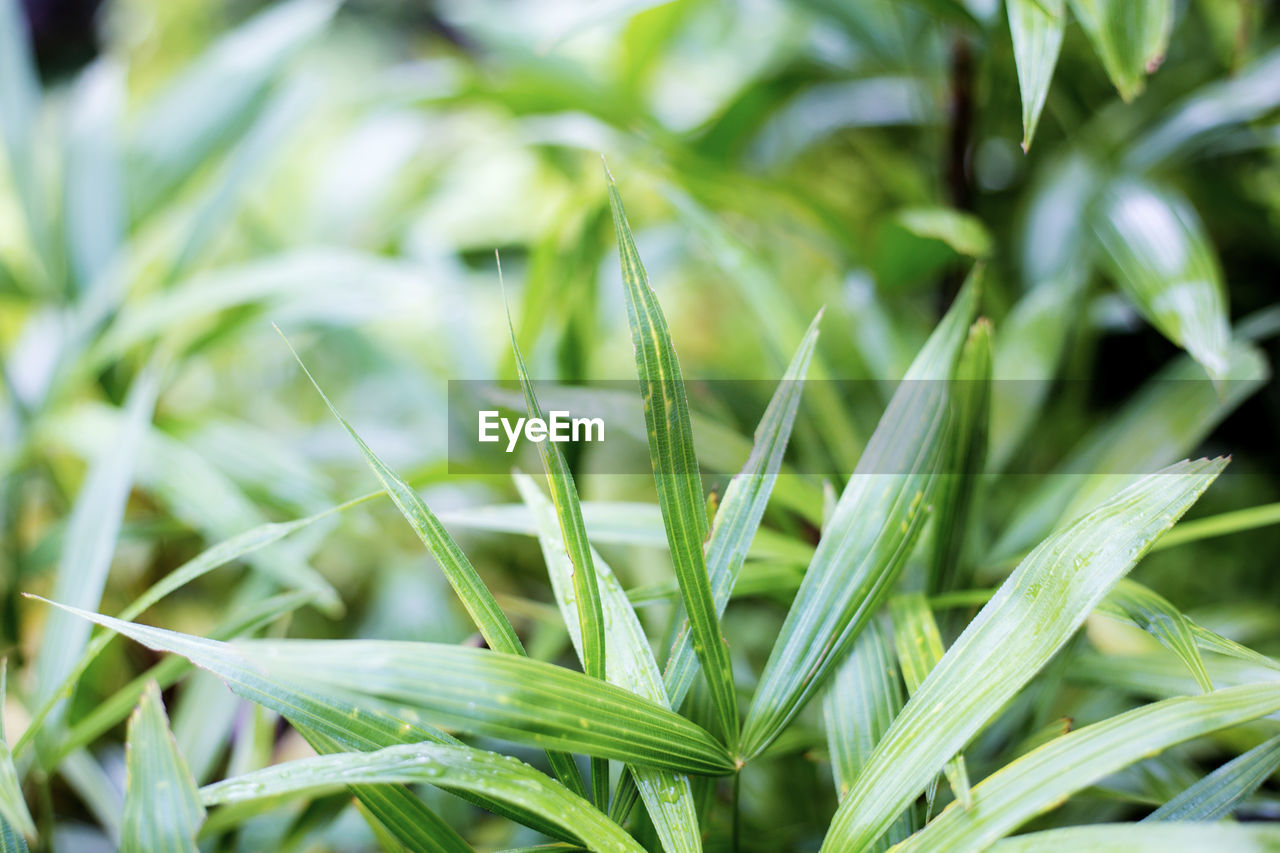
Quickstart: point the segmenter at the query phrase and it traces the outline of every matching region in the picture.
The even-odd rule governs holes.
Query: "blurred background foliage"
[[[446,380],[514,376],[492,251],[501,250],[519,341],[535,377],[572,383],[632,376],[631,354],[600,153],[617,177],[689,378],[777,378],[816,309],[826,306],[814,378],[897,379],[975,261],[986,263],[983,310],[996,324],[995,378],[1036,381],[998,384],[972,567],[982,585],[1088,496],[1086,478],[1026,475],[1098,465],[1125,474],[1196,453],[1234,453],[1232,469],[1193,511],[1205,515],[1280,501],[1280,396],[1266,378],[1276,355],[1280,269],[1280,59],[1271,4],[1250,0],[1149,3],[1154,49],[1129,58],[1087,16],[1107,2],[961,0],[583,2],[303,0],[274,4],[185,0],[0,0],[0,289],[1,655],[10,657],[9,733],[20,732],[40,689],[34,660],[51,627],[20,591],[59,595],[58,567],[78,558],[102,571],[77,577],[83,606],[115,614],[151,583],[207,546],[264,522],[304,517],[374,488],[360,458],[301,378],[270,322],[284,329],[364,437],[448,519],[538,657],[568,659],[564,629],[548,611],[542,560],[531,538],[466,530],[468,508],[516,500],[509,479],[448,469]],[[294,635],[463,641],[470,634],[446,585],[389,503],[373,502],[345,512],[180,590],[147,613],[149,623],[208,635],[245,607],[282,588],[306,590],[308,603],[266,630]],[[1264,528],[1153,554],[1135,574],[1216,631],[1274,652],[1280,631],[1279,528]],[[819,735],[801,726],[777,752],[788,773],[748,775],[742,796],[761,850],[803,844],[834,806]],[[69,850],[108,843],[121,783],[124,716],[104,721],[78,766],[53,777],[46,806]],[[790,453],[840,487],[885,404],[874,384],[812,389]],[[206,678],[181,680],[168,700],[178,740],[201,783],[223,774],[254,711]],[[290,812],[249,821],[234,842],[247,851],[280,841],[343,848],[373,843],[352,808],[297,827]],[[1015,57],[1010,15],[1061,15],[1061,51],[1028,152],[1020,87],[1044,71],[1050,36]],[[81,681],[66,718],[81,721],[155,660],[139,647],[114,644]],[[735,652],[757,672],[783,613],[776,591],[729,608]],[[79,523],[124,505],[119,542],[71,549],[77,500],[110,463],[130,468],[114,504],[108,476]],[[812,476],[794,489],[811,512],[775,506],[767,524],[790,538],[813,541],[823,480]],[[601,544],[631,587],[670,580],[660,549]],[[481,844],[511,844],[509,825],[438,794],[434,799]],[[747,437],[766,401],[707,395],[694,405]],[[647,477],[580,477],[584,500],[653,500]],[[1115,783],[1139,788],[1196,760],[1180,753]],[[714,487],[742,462],[730,453],[703,473]],[[1113,695],[1074,710],[1087,720],[1125,705]],[[1179,276],[1207,286],[1155,300]],[[641,611],[656,632],[665,622],[658,604]],[[1098,807],[1122,816],[1129,801],[1117,795]],[[1093,630],[1101,648],[1135,641]]]

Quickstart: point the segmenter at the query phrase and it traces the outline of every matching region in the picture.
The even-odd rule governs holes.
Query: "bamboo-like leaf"
[[[1280,524],[1280,503],[1272,503],[1186,521],[1181,523],[1159,540],[1155,549],[1159,550],[1201,540],[1272,525]]]
[[[849,655],[837,670],[828,688],[824,702],[827,740],[838,797],[843,800],[879,741],[901,709],[905,700],[896,657],[878,622],[873,619],[856,641]],[[914,809],[908,808],[898,818],[885,836],[869,847],[868,853],[880,853],[892,844],[904,839],[917,829]]]
[[[374,641],[253,640],[223,643],[63,607],[67,610],[127,636],[151,648],[177,653],[223,677],[238,693],[341,742],[382,747],[371,736],[405,722],[377,710],[395,706],[460,731],[693,773],[724,774],[734,768],[726,750],[701,727],[628,691],[552,664],[490,650],[425,643]],[[374,729],[365,728],[369,716]]]
[[[210,547],[157,581],[117,616],[124,621],[132,621],[152,606],[173,592],[193,582],[207,573],[253,553],[293,533],[306,528],[332,515],[362,504],[385,493],[379,490],[307,517],[289,522],[271,522],[251,529],[239,535]],[[93,639],[60,686],[34,715],[23,736],[22,742],[28,741],[40,731],[47,716],[61,699],[69,696],[79,678],[116,635],[106,632]],[[303,601],[309,600],[311,594],[303,594]]]
[[[989,848],[994,853],[1061,853],[1066,850],[1081,853],[1203,853],[1207,851],[1230,851],[1234,853],[1272,853],[1280,843],[1280,826],[1209,823],[1187,823],[1166,826],[1141,824],[1101,824],[1071,827],[1032,833],[1003,841]]]
[[[4,817],[0,815],[0,853],[29,853],[29,848],[25,839]]]
[[[727,486],[706,547],[706,565],[717,615],[723,615],[750,546],[756,537],[785,453],[801,399],[806,374],[814,352],[822,311],[810,325],[756,429],[752,453],[743,468]],[[673,645],[664,676],[673,707],[680,707],[695,678],[697,659],[693,651],[692,623],[685,622]]]
[[[419,538],[437,560],[447,579],[490,648],[498,652],[524,656],[526,652],[513,627],[463,551],[417,493],[373,452],[330,401],[286,338],[286,345],[332,414],[342,425],[356,444],[368,465]],[[581,775],[571,757],[553,752],[548,756],[556,775],[576,793],[585,791]]]
[[[123,69],[109,60],[100,60],[83,71],[73,91],[67,135],[67,147],[64,214],[67,250],[74,279],[80,291],[85,292],[95,285],[109,268],[125,238],[128,217],[118,139],[123,111],[125,90]]]
[[[20,781],[8,743],[5,736],[3,714],[0,712],[0,824],[5,824],[0,829],[0,839],[4,836],[5,829],[11,827],[13,832],[18,835],[35,839],[36,827],[23,797]],[[4,709],[7,684],[7,661],[0,658],[0,711]]]
[[[1173,22],[1173,0],[1070,0],[1074,12],[1108,75],[1123,99],[1129,102],[1144,89],[1146,75],[1160,65],[1163,60]]]
[[[1229,348],[1229,379],[1220,390],[1204,378],[1203,369],[1188,356],[1176,358],[1135,394],[1119,413],[1086,436],[1058,470],[1024,500],[992,549],[997,560],[1017,555],[1047,535],[1056,526],[1072,520],[1111,495],[1144,470],[1153,470],[1192,452],[1214,427],[1262,385],[1269,372],[1263,355],[1249,345],[1238,344]]]
[[[1066,20],[1065,0],[1006,0],[1006,5],[1022,102],[1023,147],[1024,153],[1029,150],[1046,98],[1061,46]]]
[[[799,589],[761,678],[743,733],[743,755],[748,758],[759,754],[789,723],[821,685],[888,594],[926,518],[927,493],[932,490],[948,432],[949,385],[979,298],[976,271],[916,358],[886,410],[840,500]]]
[[[195,838],[205,815],[195,784],[170,729],[158,686],[151,682],[129,722],[126,752],[127,778],[122,830],[122,850],[126,853],[152,853],[156,851],[196,851]]]
[[[823,846],[827,850],[859,849],[874,842],[928,782],[1065,644],[1110,589],[1145,553],[1153,541],[1182,515],[1225,467],[1226,460],[1181,462],[1145,478],[1041,544],[1018,567],[947,652],[897,718],[837,812]]]
[[[599,555],[591,551],[589,565],[594,573],[602,610],[602,625],[607,626],[605,658],[608,681],[669,709],[671,705],[648,640],[618,580]],[[629,769],[664,848],[668,853],[702,850],[697,815],[688,778],[672,771],[653,767],[634,766]],[[539,525],[539,539],[555,596],[570,636],[581,658],[586,657],[579,613],[573,601],[577,591],[574,575],[578,566],[567,553],[557,519],[562,518],[530,478],[522,474],[515,474],[516,485]]]
[[[673,566],[691,627],[695,649],[709,685],[724,739],[733,748],[739,737],[739,717],[728,646],[722,634],[710,584],[703,547],[708,525],[698,464],[694,450],[688,404],[678,359],[658,299],[650,286],[623,209],[618,189],[609,175],[609,189],[637,370],[640,381],[654,477],[670,545]]]
[[[46,207],[41,196],[40,173],[35,160],[36,149],[35,130],[42,99],[38,74],[26,22],[22,0],[0,0],[0,138],[3,142],[10,176],[27,222],[30,237],[37,252],[45,254],[49,249],[44,217]]]
[[[513,758],[464,746],[429,744],[410,744],[369,752],[331,754],[289,762],[201,788],[201,800],[207,805],[237,803],[284,795],[314,794],[347,784],[369,785],[424,782],[448,789],[459,789],[506,801],[540,816],[576,837],[592,850],[625,853],[639,853],[643,850],[628,834],[581,798],[533,768]]]
[[[1105,776],[1178,743],[1280,711],[1280,683],[1229,688],[1199,696],[1170,699],[1138,708],[1067,734],[1010,763],[973,788],[973,807],[967,810],[953,803],[934,821],[899,847],[899,853],[944,850],[960,853],[983,850],[1030,819]]]
[[[1218,261],[1203,224],[1186,199],[1171,190],[1133,177],[1114,180],[1101,191],[1092,225],[1111,267],[1115,280],[1149,322],[1174,343],[1186,349],[1213,378],[1228,375],[1230,334],[1225,289]]]
[[[98,607],[104,589],[143,437],[152,418],[159,387],[158,370],[148,368],[137,376],[130,390],[125,412],[115,439],[95,458],[73,507],[54,585],[54,596],[75,606],[91,610]],[[42,702],[51,698],[73,668],[89,639],[90,625],[63,613],[52,613],[46,624],[37,664],[37,695]],[[51,716],[55,722],[61,717],[56,709]]]
[[[935,538],[929,564],[928,591],[935,594],[971,586],[971,572],[967,570],[965,550],[969,519],[975,515],[974,503],[978,494],[978,480],[985,468],[991,407],[992,344],[990,323],[981,318],[971,329],[957,366],[954,382],[953,427],[946,449],[945,474],[940,478],[934,500]]]
[[[606,681],[606,652],[605,623],[595,567],[577,490],[571,471],[558,445],[550,441],[537,442],[540,459],[551,488],[552,498],[561,536],[553,551],[563,551],[569,559],[568,576],[573,595],[560,601],[573,603],[579,655],[585,674]],[[530,419],[545,420],[545,415],[538,402],[516,339],[514,327],[508,312],[507,321],[516,366]],[[608,762],[594,757],[591,767],[592,800],[599,809],[607,808],[609,796]],[[544,530],[540,530],[540,539],[548,535]],[[566,625],[571,620],[566,613]]]
[[[147,106],[137,120],[130,143],[135,208],[145,214],[201,166],[212,153],[229,143],[250,121],[271,81],[288,60],[323,29],[338,6],[336,0],[291,0],[263,11],[220,39]]]
[[[1225,818],[1280,768],[1280,736],[1276,736],[1221,766],[1183,791],[1146,817],[1143,821],[1210,821]]]
[[[927,600],[922,593],[907,593],[890,600],[889,607],[893,622],[893,641],[908,695],[914,695],[930,672],[942,658],[945,652],[940,633]],[[943,768],[956,800],[966,808],[970,807],[970,792],[968,774],[963,755],[955,755]],[[931,792],[928,800],[931,806],[934,798]]]
[[[1182,660],[1203,691],[1213,691],[1213,685],[1200,654],[1191,625],[1182,613],[1162,596],[1137,582],[1124,577],[1104,600],[1100,610],[1105,613],[1119,615],[1145,630]]]

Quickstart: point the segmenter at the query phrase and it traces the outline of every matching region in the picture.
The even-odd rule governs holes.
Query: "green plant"
[[[306,99],[314,69],[300,50],[334,14],[332,4],[294,0],[249,19],[140,112],[118,149],[92,142],[124,115],[124,85],[108,63],[87,70],[67,103],[39,92],[11,0],[0,0],[0,107],[12,176],[6,201],[28,240],[1,250],[6,337],[4,654],[0,700],[19,730],[0,728],[0,851],[112,843],[129,850],[383,849],[698,850],[1268,850],[1280,843],[1275,824],[1231,823],[1232,814],[1274,817],[1280,680],[1269,588],[1240,579],[1258,555],[1211,554],[1203,540],[1261,542],[1279,519],[1265,458],[1241,460],[1256,478],[1221,478],[1227,458],[1178,459],[1232,443],[1213,431],[1266,384],[1274,311],[1233,324],[1202,181],[1269,174],[1246,157],[1275,148],[1253,123],[1275,110],[1274,53],[1257,58],[1229,39],[1237,77],[1204,85],[1195,74],[1130,106],[1110,105],[1066,143],[1040,128],[1024,226],[1014,227],[1000,189],[980,194],[962,160],[949,186],[930,186],[918,147],[930,124],[909,119],[911,143],[857,131],[831,138],[810,123],[827,86],[855,83],[814,62],[789,34],[820,21],[863,49],[874,82],[905,71],[964,100],[969,51],[985,50],[993,79],[1020,83],[1023,147],[1031,146],[1056,62],[1100,68],[1130,102],[1173,38],[1173,3],[1008,2],[1010,63],[1000,16],[967,2],[777,7],[786,65],[752,72],[697,129],[675,130],[643,85],[682,70],[684,28],[743,16],[704,2],[623,4],[611,75],[584,74],[551,50],[591,23],[574,24],[531,52],[500,38],[501,15],[467,25],[508,67],[452,55],[448,83],[388,72],[348,99]],[[715,285],[654,290],[614,179],[552,128],[532,158],[503,151],[552,203],[499,234],[448,228],[440,204],[465,221],[459,164],[394,170],[407,188],[372,201],[351,228],[344,198],[312,220],[301,214],[329,173],[323,137],[368,144],[364,121],[394,140],[410,115],[476,125],[499,148],[565,108],[588,117],[627,161],[628,200],[700,248],[658,262],[668,282]],[[518,403],[533,417],[570,399],[603,404],[649,462],[640,484],[593,473],[591,456],[539,444],[541,478],[452,472],[426,449],[442,425],[410,419],[442,397],[430,384],[479,351],[519,382]],[[1164,367],[1116,407],[1100,408],[1059,377],[1106,374],[1113,314],[1145,318]],[[523,282],[505,328],[490,272],[465,266],[508,240]],[[766,400],[688,390],[689,364],[708,374],[783,376]],[[629,333],[640,397],[573,384],[631,369],[610,346],[607,304]],[[344,312],[343,286],[358,280],[404,325],[367,329]],[[66,165],[40,158],[38,105],[67,124]],[[1221,608],[1198,608],[1191,593],[1208,554],[1221,569]],[[68,318],[49,372],[33,370],[46,317]],[[1074,74],[1061,97],[1056,131],[1098,88]],[[1246,155],[1202,170],[1173,166],[1214,142]],[[263,315],[270,311],[296,342],[302,387]],[[620,289],[598,271],[608,242],[619,247]],[[1156,550],[1173,559],[1164,575],[1130,574]],[[224,395],[200,390],[208,376],[247,378]],[[1280,210],[1262,179],[1250,205]],[[424,269],[445,282],[415,303]],[[1208,515],[1181,521],[1213,484]],[[1226,23],[1251,31],[1248,3]],[[289,168],[265,168],[287,140]],[[865,188],[851,200],[822,183]],[[841,386],[827,378],[894,379]],[[493,113],[516,117],[494,134]]]

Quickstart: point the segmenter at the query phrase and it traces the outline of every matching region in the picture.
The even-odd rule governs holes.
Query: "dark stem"
[[[974,210],[974,195],[970,169],[970,159],[974,114],[974,62],[971,44],[964,34],[956,34],[952,43],[950,70],[949,119],[943,178],[948,201],[954,208],[965,211]],[[957,268],[945,276],[940,294],[940,310],[945,310],[959,291],[965,273]]]

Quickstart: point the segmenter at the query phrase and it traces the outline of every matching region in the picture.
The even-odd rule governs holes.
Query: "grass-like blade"
[[[1181,462],[1148,476],[1041,544],[1024,560],[958,638],[899,715],[835,815],[824,844],[826,850],[858,849],[875,841],[897,815],[923,790],[931,778],[993,718],[1069,639],[1116,582],[1145,554],[1154,540],[1175,523],[1226,466],[1226,459]]]
[[[893,641],[908,695],[914,695],[928,675],[945,654],[942,638],[927,599],[920,593],[907,593],[890,600],[889,607],[893,622]],[[969,779],[963,755],[956,755],[947,762],[944,771],[956,799],[965,809],[971,805]],[[931,793],[928,801],[932,806],[933,798]]]
[[[648,640],[623,589],[609,566],[593,551],[589,565],[595,574],[603,613],[602,622],[607,626],[606,643],[607,680],[669,709],[671,704]],[[635,766],[628,768],[665,850],[671,853],[702,850],[697,814],[688,778],[672,771],[653,767]],[[516,486],[539,524],[539,539],[555,596],[570,636],[581,658],[585,652],[578,610],[574,605],[576,563],[568,556],[557,520],[558,512],[527,475],[515,474]]]
[[[810,325],[756,429],[752,453],[743,468],[728,484],[715,517],[706,549],[706,565],[717,616],[723,615],[751,545],[756,537],[785,453],[805,385],[805,377],[814,352],[821,315],[820,311]],[[664,675],[668,694],[674,708],[680,706],[696,678],[697,659],[693,649],[692,625],[687,621],[676,636]]]
[[[116,631],[154,649],[175,652],[220,675],[241,694],[329,736],[351,740],[351,727],[364,720],[368,709],[402,708],[443,727],[555,749],[567,749],[633,763],[667,767],[684,773],[725,774],[734,768],[727,751],[705,730],[674,713],[618,687],[545,662],[489,650],[428,643],[377,641],[252,640],[224,643],[72,609],[78,615]],[[353,721],[349,711],[334,712],[333,706],[359,709]]]
[[[56,597],[78,607],[91,610],[97,609],[104,589],[144,435],[152,418],[159,387],[159,372],[154,366],[144,370],[134,380],[115,439],[94,459],[72,509],[53,590]],[[90,625],[65,613],[51,613],[45,627],[37,665],[37,696],[42,703],[52,697],[72,670],[89,640]],[[55,709],[51,715],[55,723],[61,718],[61,712]]]
[[[1226,376],[1230,336],[1225,287],[1217,258],[1203,223],[1185,198],[1173,191],[1138,178],[1122,178],[1111,182],[1102,191],[1092,223],[1116,281],[1148,321],[1174,343],[1182,347],[1214,378]]]
[[[0,0],[0,138],[3,142],[10,178],[22,209],[34,248],[43,255],[49,249],[43,196],[40,178],[41,171],[36,164],[36,129],[42,98],[40,82],[22,0]]]
[[[1022,146],[1024,152],[1029,150],[1046,98],[1061,46],[1066,22],[1065,0],[1006,0],[1006,5],[1021,96],[1023,133]]]
[[[986,463],[991,408],[992,376],[992,331],[989,321],[981,318],[971,329],[957,365],[954,382],[954,420],[946,451],[945,472],[939,480],[934,499],[935,538],[930,556],[927,590],[932,594],[970,587],[973,578],[966,561],[966,533],[970,527],[969,519],[975,515],[974,503],[979,493],[978,484]]]
[[[856,641],[849,655],[833,676],[824,700],[824,712],[827,741],[838,798],[842,799],[848,793],[861,770],[904,703],[903,687],[892,645],[877,621],[872,620]],[[879,853],[910,835],[916,829],[914,808],[907,808],[885,835],[870,847],[867,853]]]
[[[932,490],[948,432],[949,385],[979,299],[976,271],[915,359],[885,411],[825,530],[764,670],[744,728],[742,753],[747,758],[760,754],[807,703],[885,599],[928,515],[926,493]]]
[[[512,625],[463,551],[418,494],[373,452],[325,394],[286,338],[286,344],[334,417],[339,421],[357,446],[368,465],[419,538],[436,559],[447,579],[490,648],[501,653],[524,655],[525,650]],[[549,757],[557,776],[577,793],[585,790],[579,770],[570,756],[552,753]]]
[[[605,625],[596,570],[575,482],[566,460],[558,445],[551,441],[537,442],[539,456],[549,483],[561,537],[555,548],[564,551],[570,561],[568,577],[574,594],[567,601],[573,604],[579,655],[585,674],[606,681],[606,652]],[[519,379],[530,419],[545,420],[545,415],[537,399],[508,313],[508,329]],[[609,793],[609,771],[607,761],[593,757],[591,767],[592,800],[599,809],[607,808]],[[541,532],[540,539],[548,534]]]
[[[590,804],[540,772],[517,759],[463,746],[428,744],[413,744],[385,748],[374,752],[340,753],[292,761],[201,788],[201,800],[207,805],[235,803],[280,796],[323,792],[345,784],[427,783],[448,789],[458,789],[512,802],[527,811],[538,814],[577,838],[592,850],[622,853],[640,853],[643,849],[633,839]]]
[[[643,266],[616,186],[609,176],[609,189],[637,370],[640,381],[654,478],[670,545],[673,566],[692,631],[694,647],[707,679],[725,742],[735,748],[739,732],[739,717],[728,646],[719,625],[703,549],[708,523],[683,378],[666,320]]]
[[[346,502],[305,518],[287,522],[269,522],[212,546],[166,575],[150,587],[121,612],[117,618],[131,622],[163,598],[212,571],[255,552],[291,534],[342,511],[364,503],[383,494],[381,490]],[[116,634],[103,633],[92,640],[62,684],[35,714],[23,735],[22,742],[28,741],[40,731],[46,718],[59,700],[69,696],[79,678],[110,643]],[[302,593],[308,600],[311,593]]]
[[[1101,612],[1121,616],[1146,631],[1181,659],[1204,692],[1213,691],[1213,685],[1199,652],[1195,634],[1187,618],[1165,598],[1152,590],[1126,577],[1121,580],[1103,602],[1100,608]]]
[[[1158,541],[1155,551],[1188,543],[1272,525],[1280,524],[1280,503],[1270,503],[1182,522]]]
[[[1199,696],[1173,698],[1138,708],[1062,736],[1003,767],[972,789],[973,805],[969,810],[952,803],[931,824],[898,847],[899,853],[945,850],[960,853],[984,850],[1028,820],[1106,776],[1176,744],[1280,711],[1280,683],[1229,688]]]
[[[1276,736],[1226,763],[1168,801],[1146,817],[1143,821],[1210,821],[1225,818],[1280,768],[1280,736]]]
[[[1123,99],[1128,102],[1143,91],[1148,71],[1156,69],[1163,59],[1173,21],[1173,0],[1070,0],[1072,9],[1110,79]]]
[[[0,815],[0,853],[29,853],[29,848],[25,839],[4,817]]]
[[[1280,847],[1280,827],[1259,824],[1247,825],[1207,822],[1163,826],[1144,824],[1097,824],[1036,832],[1005,840],[989,848],[994,853],[1061,853],[1066,850],[1082,853],[1202,853],[1215,850],[1236,853],[1271,853]]]
[[[117,141],[125,99],[125,82],[123,70],[118,63],[104,59],[92,64],[82,72],[72,91],[67,132],[66,177],[64,189],[63,225],[70,270],[79,291],[83,293],[102,281],[125,238],[127,213],[120,153]]]
[[[1022,554],[1061,523],[1069,522],[1106,499],[1145,471],[1153,471],[1189,454],[1225,418],[1261,386],[1270,373],[1263,355],[1250,345],[1237,344],[1229,348],[1229,380],[1220,389],[1205,377],[1203,368],[1189,356],[1179,356],[1147,382],[1116,415],[1087,434],[1057,470],[1023,500],[991,550],[998,560]]]
[[[0,822],[12,828],[16,834],[35,839],[36,828],[23,796],[20,781],[5,734],[3,718],[0,714]],[[7,680],[7,661],[0,659],[0,710],[5,707]],[[0,829],[1,836],[4,829]]]
[[[127,777],[122,829],[122,850],[126,853],[151,853],[155,851],[196,851],[195,838],[205,815],[194,780],[171,732],[158,686],[151,681],[129,723],[126,750]]]

